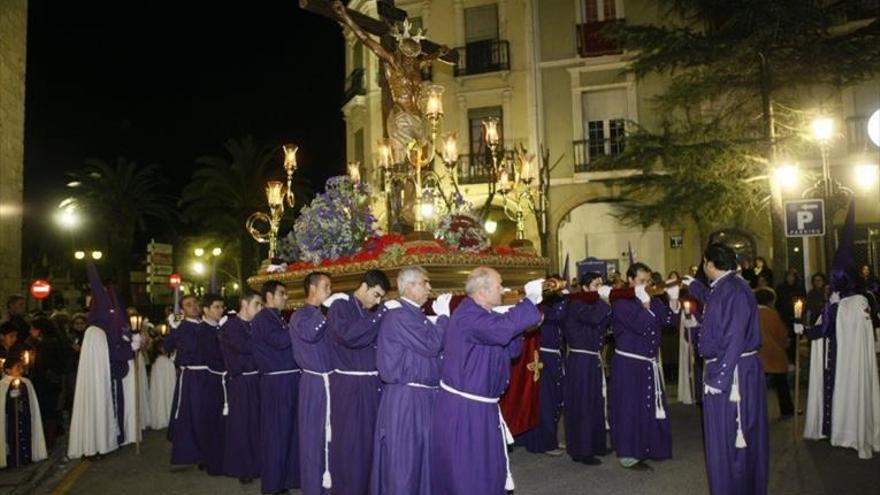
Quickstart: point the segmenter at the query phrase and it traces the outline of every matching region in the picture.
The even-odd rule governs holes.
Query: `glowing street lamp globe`
[[[870,139],[874,144],[876,146],[880,147],[880,109],[876,109],[873,113],[868,120],[867,127],[867,133]]]

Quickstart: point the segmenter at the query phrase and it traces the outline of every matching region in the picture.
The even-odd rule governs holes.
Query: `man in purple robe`
[[[219,335],[221,326],[224,321],[225,305],[223,298],[217,294],[206,294],[201,302],[203,316],[196,331],[196,342],[198,350],[204,361],[205,369],[194,370],[201,386],[201,396],[200,413],[197,423],[197,439],[202,455],[202,466],[209,475],[224,475],[223,467],[225,428],[225,417],[228,412],[225,385],[226,370],[220,346]]]
[[[570,302],[564,327],[564,335],[569,347],[565,363],[565,376],[564,391],[566,447],[568,454],[574,461],[589,465],[594,465],[602,463],[597,457],[607,453],[607,423],[606,419],[607,389],[602,358],[603,345],[611,317],[611,306],[601,299],[591,303],[575,299]],[[582,275],[580,284],[584,292],[600,291],[607,299],[610,287],[602,287],[602,277],[597,272]]]
[[[432,417],[439,384],[443,337],[448,320],[450,295],[442,295],[434,302],[434,310],[438,317],[435,324],[420,309],[427,301],[432,290],[427,272],[422,267],[408,267],[400,270],[397,279],[399,299],[385,302],[384,307],[388,310],[381,322],[377,342],[377,368],[384,386],[377,416],[370,488],[371,495],[429,495],[431,491],[430,437]]]
[[[326,335],[327,323],[321,311],[321,305],[331,294],[331,280],[329,274],[322,272],[312,272],[304,278],[304,292],[306,296],[306,304],[292,315],[288,325],[294,358],[303,370],[299,385],[298,410],[298,420],[301,487],[304,495],[319,495],[332,488],[332,480],[329,468],[329,447],[331,431],[330,420],[330,384],[329,379],[332,369],[330,354],[330,340]]]
[[[562,326],[566,318],[569,303],[560,295],[554,295],[541,302],[544,318],[539,334],[541,370],[539,388],[539,420],[537,425],[516,438],[516,445],[524,445],[527,451],[534,453],[544,453],[551,456],[559,456],[563,453],[558,444],[558,423],[562,412],[563,398],[564,365],[562,357],[563,336]]]
[[[323,303],[328,308],[328,333],[331,338],[331,360],[334,370],[330,378],[331,402],[331,425],[333,440],[330,445],[330,466],[332,475],[333,491],[334,495],[368,495],[375,427],[382,386],[376,367],[376,341],[381,321],[388,310],[384,305],[380,305],[382,299],[390,288],[390,283],[385,273],[379,270],[368,270],[364,275],[358,288],[351,294],[339,293],[333,295]]]
[[[507,446],[513,440],[501,414],[498,402],[509,383],[511,360],[522,352],[523,332],[540,324],[542,316],[536,305],[541,301],[543,280],[530,281],[525,287],[526,298],[504,313],[492,311],[501,304],[503,289],[500,273],[489,267],[478,267],[469,274],[465,289],[468,296],[458,306],[450,322],[445,340],[441,387],[434,414],[431,442],[431,485],[433,494],[454,495],[472,494],[497,495],[515,489],[507,455]]]
[[[201,417],[201,382],[200,375],[207,367],[198,347],[198,332],[201,312],[199,302],[195,296],[187,295],[181,299],[181,305],[185,319],[178,321],[169,317],[171,330],[163,343],[166,353],[176,352],[175,363],[179,371],[176,383],[168,435],[172,443],[171,463],[176,465],[185,464],[201,464],[203,460],[203,453],[198,442],[198,430]]]
[[[754,295],[747,282],[736,274],[736,255],[731,248],[721,243],[709,244],[704,254],[704,271],[711,283],[709,287],[698,281],[687,278],[689,291],[704,307],[699,352],[705,360],[703,407],[704,438],[710,493],[715,494],[765,494],[767,490],[768,456],[768,434],[765,375],[758,352],[761,342],[757,305]]]
[[[226,475],[238,478],[243,485],[260,476],[260,379],[253,353],[251,339],[252,332],[251,323],[254,317],[262,308],[262,299],[255,291],[245,290],[241,296],[238,314],[229,316],[220,331],[220,343],[227,374],[228,412],[226,419],[224,457],[224,471]]]
[[[295,361],[288,329],[280,314],[287,300],[286,286],[278,281],[266,281],[261,288],[260,294],[264,301],[264,308],[252,319],[252,348],[256,364],[261,373],[260,386],[260,412],[261,434],[261,488],[263,493],[281,493],[300,486],[299,445],[296,416],[298,406],[297,402],[301,370]]]
[[[663,394],[662,373],[658,357],[661,340],[661,329],[671,325],[677,325],[678,297],[678,285],[667,289],[673,311],[658,298],[651,298],[647,293],[646,287],[651,280],[651,269],[643,263],[633,263],[627,270],[627,279],[630,287],[634,288],[636,299],[617,299],[612,303],[613,327],[615,339],[615,353],[611,362],[610,405],[610,422],[612,444],[622,466],[639,470],[651,470],[643,461],[647,459],[661,460],[671,458],[671,432],[666,410],[666,400]]]
[[[131,405],[135,404],[131,397],[125,397],[123,381],[133,367],[129,362],[133,363],[134,353],[132,342],[132,331],[127,320],[125,312],[121,307],[113,289],[108,286],[108,295],[113,306],[111,320],[112,322],[106,330],[110,363],[111,381],[113,396],[114,410],[118,427],[118,445],[134,442],[135,438],[127,438],[127,430],[125,420],[127,414],[126,407],[126,401]]]

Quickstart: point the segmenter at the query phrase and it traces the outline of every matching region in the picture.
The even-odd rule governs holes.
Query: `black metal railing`
[[[343,99],[343,104],[344,104],[351,100],[354,96],[366,94],[366,91],[364,78],[365,72],[363,68],[356,68],[346,77]]]
[[[598,140],[579,140],[573,141],[574,155],[574,169],[575,173],[591,172],[609,170],[609,167],[596,165],[595,161],[601,157],[618,154],[623,151],[624,142],[623,137],[620,138],[609,138]]]
[[[577,48],[578,54],[582,57],[594,57],[606,55],[618,54],[622,53],[622,48],[618,42],[608,37],[605,30],[612,27],[623,23],[624,19],[614,19],[612,20],[600,21],[577,24],[576,29]]]
[[[493,169],[493,162],[490,154],[488,152],[482,153],[460,155],[459,158],[457,172],[459,184],[472,184],[485,183],[490,181],[494,178]]]
[[[459,60],[454,69],[454,76],[473,75],[508,70],[510,69],[509,56],[509,42],[505,40],[485,40],[469,43],[463,47],[456,48],[459,54]]]

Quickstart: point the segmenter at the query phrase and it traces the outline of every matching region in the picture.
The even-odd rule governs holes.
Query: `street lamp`
[[[197,275],[202,275],[204,274],[206,269],[204,263],[200,261],[194,261],[191,266],[192,271]]]
[[[880,178],[880,169],[877,165],[867,164],[860,164],[855,167],[854,172],[856,183],[860,188],[866,190],[874,186]]]
[[[201,257],[205,254],[205,250],[204,249],[199,247],[194,249],[194,255],[197,257]]]
[[[794,189],[798,185],[799,179],[799,171],[797,166],[792,164],[785,164],[775,168],[774,173],[774,179],[781,188],[790,191]]]
[[[210,252],[211,257],[210,276],[210,290],[212,293],[216,291],[217,287],[216,276],[216,258],[223,254],[222,248],[218,247],[213,247]],[[203,247],[198,247],[193,250],[194,255],[199,258],[200,258],[206,255],[206,251]],[[195,272],[201,275],[204,271],[204,264],[202,264],[202,272]]]
[[[74,254],[74,256],[76,260],[82,260],[85,258],[86,254],[84,251],[76,251]]]
[[[103,257],[103,253],[101,251],[97,250],[96,251],[92,251],[91,254],[92,259],[96,261],[101,259]]]
[[[212,249],[212,255],[215,257],[219,256],[222,254],[222,250],[220,247],[216,247]]]

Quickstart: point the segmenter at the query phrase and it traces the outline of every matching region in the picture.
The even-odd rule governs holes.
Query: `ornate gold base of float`
[[[312,271],[325,271],[331,275],[333,292],[349,292],[357,289],[364,272],[370,269],[382,269],[388,276],[392,285],[392,290],[387,297],[396,297],[396,278],[400,269],[408,266],[419,265],[428,270],[434,294],[449,292],[462,295],[467,277],[475,267],[486,265],[498,270],[502,277],[504,286],[519,291],[526,282],[538,278],[544,278],[550,259],[532,255],[488,255],[459,252],[448,253],[410,254],[386,260],[380,259],[361,262],[310,268],[301,270],[256,275],[248,278],[248,285],[256,291],[267,280],[277,280],[286,283],[288,292],[288,308],[295,308],[302,305],[305,296],[302,284],[304,278]],[[512,291],[511,296],[516,299],[516,293]]]

